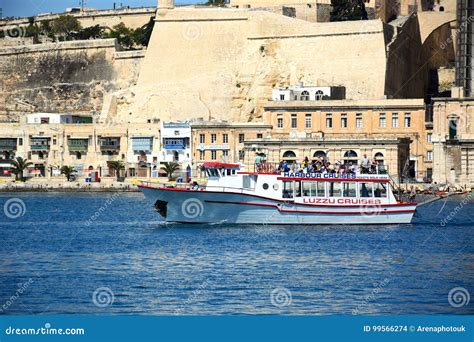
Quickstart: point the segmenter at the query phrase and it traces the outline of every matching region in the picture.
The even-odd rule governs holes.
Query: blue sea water
[[[291,315],[364,314],[374,315],[431,314],[474,314],[474,200],[467,201],[460,197],[435,202],[420,208],[412,224],[380,226],[276,226],[175,225],[165,224],[140,193],[2,193],[0,199],[0,314],[141,314],[158,315],[287,314]]]

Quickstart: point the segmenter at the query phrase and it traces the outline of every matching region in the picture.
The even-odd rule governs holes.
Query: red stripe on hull
[[[277,208],[280,212],[297,213],[322,214],[329,214],[348,215],[352,215],[356,214],[363,215],[378,214],[406,213],[414,213],[416,210],[402,210],[380,211],[368,211],[364,212],[358,211],[316,211],[302,210],[282,209],[277,206],[279,205],[262,203],[242,202],[235,202],[213,201],[205,200],[204,202],[208,203],[219,204],[230,204],[239,205],[256,206],[269,207],[273,207]],[[367,208],[366,206],[361,208]]]

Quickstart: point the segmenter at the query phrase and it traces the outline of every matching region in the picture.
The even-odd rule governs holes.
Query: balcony
[[[116,151],[120,150],[120,138],[101,138],[99,142],[101,151]]]
[[[135,153],[143,152],[148,153],[152,151],[153,149],[153,142],[152,138],[144,137],[135,137],[133,138],[132,139],[132,148]]]
[[[74,152],[83,152],[87,151],[88,147],[88,139],[69,139],[68,142],[68,147],[69,151]]]
[[[30,147],[32,151],[49,151],[50,147],[48,144],[34,144],[36,145],[31,145]]]
[[[15,151],[17,148],[17,140],[14,138],[0,138],[0,151]]]
[[[30,143],[30,149],[33,151],[49,151],[50,147],[50,139],[48,138],[31,138]]]

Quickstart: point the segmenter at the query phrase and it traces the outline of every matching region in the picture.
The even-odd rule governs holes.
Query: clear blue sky
[[[63,12],[68,7],[79,7],[80,0],[0,0],[0,7],[2,10],[2,17],[23,17],[32,16],[37,14],[50,12],[57,13]],[[118,7],[121,3],[123,6],[140,7],[157,6],[157,0],[85,0],[85,7],[88,7],[100,9],[108,9],[113,8],[114,1]],[[192,4],[205,2],[205,0],[175,0],[175,4]]]

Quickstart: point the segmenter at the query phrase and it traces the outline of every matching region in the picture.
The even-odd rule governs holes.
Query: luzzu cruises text
[[[203,164],[209,181],[205,186],[199,186],[144,183],[138,185],[146,197],[154,203],[156,209],[167,222],[200,223],[288,224],[383,224],[410,223],[416,209],[416,203],[399,202],[392,192],[391,181],[389,175],[377,174],[297,173],[286,172],[278,173],[246,172],[242,170],[240,165],[214,162]]]

